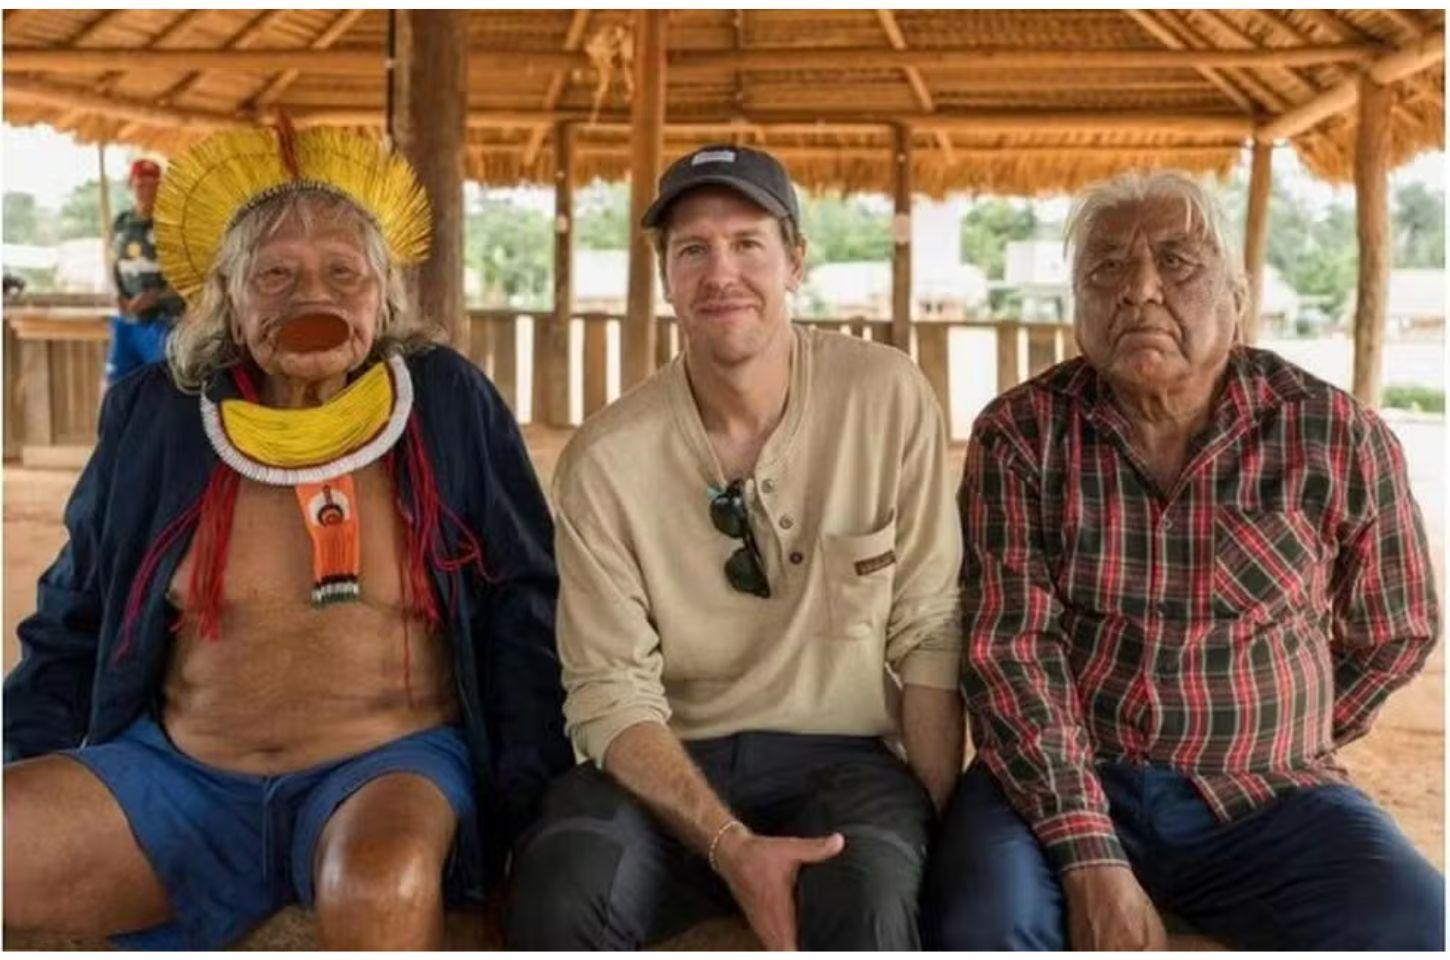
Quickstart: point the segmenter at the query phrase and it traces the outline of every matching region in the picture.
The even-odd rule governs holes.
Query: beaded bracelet
[[[718,846],[726,833],[733,827],[744,827],[739,819],[731,818],[719,827],[710,841],[707,854],[707,861],[712,871],[718,873],[719,867],[716,859]]]

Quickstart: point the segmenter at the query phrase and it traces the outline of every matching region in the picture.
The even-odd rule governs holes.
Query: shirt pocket
[[[1281,614],[1296,614],[1307,604],[1307,592],[1319,581],[1319,546],[1316,528],[1301,510],[1249,511],[1222,506],[1215,512],[1212,614],[1220,620],[1247,617],[1258,620],[1278,619]]]
[[[897,562],[895,550],[895,519],[874,532],[858,535],[821,534],[821,546],[832,637],[839,640],[859,641],[883,635],[891,607],[892,589]]]

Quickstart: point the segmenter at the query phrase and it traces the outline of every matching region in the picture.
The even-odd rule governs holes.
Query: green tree
[[[1445,264],[1445,207],[1443,191],[1433,190],[1423,183],[1410,180],[1395,190],[1392,220],[1395,246],[1394,263],[1396,267],[1443,268]]]
[[[91,179],[74,188],[65,199],[59,212],[58,239],[63,240],[101,236],[110,225],[101,222],[98,179]],[[112,179],[109,193],[112,217],[131,206],[131,198],[126,180]]]
[[[627,249],[629,241],[629,190],[626,182],[610,183],[597,180],[576,193],[574,200],[575,216],[575,242],[579,248],[592,250],[613,249]]]
[[[962,255],[965,261],[974,264],[985,271],[989,279],[998,280],[1003,278],[1005,263],[1005,247],[1009,241],[1032,239],[1040,224],[1031,201],[1015,203],[1002,198],[991,198],[975,203],[963,218],[961,226]]]
[[[35,197],[27,193],[8,191],[3,194],[3,215],[4,219],[3,238],[5,243],[26,244],[39,244],[43,242],[41,232],[41,218]]]
[[[537,309],[547,307],[552,299],[552,219],[540,212],[503,200],[485,200],[482,209],[468,215],[465,224],[465,247],[468,266],[481,271],[484,288],[484,300],[487,305]]]
[[[828,262],[876,261],[890,260],[891,246],[889,216],[871,210],[868,202],[860,197],[846,197],[827,194],[802,194],[802,230],[808,241],[807,266]]]

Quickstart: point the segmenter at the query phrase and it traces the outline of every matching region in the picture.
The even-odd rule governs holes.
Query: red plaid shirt
[[[1419,670],[1438,636],[1438,610],[1425,536],[1398,442],[1379,417],[1343,393],[1266,351],[1238,347],[1231,356],[1226,388],[1174,488],[1161,495],[1130,442],[1130,428],[1092,368],[1080,358],[1060,365],[994,401],[975,423],[960,492],[965,551],[963,598],[967,643],[964,683],[976,748],[1058,868],[1125,861],[1093,763],[1109,761],[1166,765],[1188,774],[1217,816],[1226,821],[1294,787],[1344,780],[1333,752],[1366,732],[1382,700]]]

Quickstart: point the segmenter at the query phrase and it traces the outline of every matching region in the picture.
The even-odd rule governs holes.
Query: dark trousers
[[[1444,945],[1444,877],[1414,849],[1390,818],[1357,789],[1337,785],[1296,789],[1228,824],[1219,823],[1186,777],[1169,770],[1121,765],[1099,767],[1115,827],[1140,884],[1157,905],[1230,947],[1242,949],[1442,950]],[[923,938],[929,948],[963,950],[1066,949],[1063,894],[1031,831],[1011,807],[984,765],[975,762],[962,778],[944,820],[924,883]]]
[[[815,837],[838,831],[846,837],[843,852],[828,861],[802,867],[795,890],[800,949],[918,949],[918,901],[933,810],[929,797],[904,763],[875,738],[744,732],[735,736],[688,742],[685,747],[724,802],[757,834]],[[521,837],[515,855],[505,932],[509,947],[524,949],[633,949],[672,936],[708,918],[736,910],[728,889],[701,856],[684,847],[630,794],[587,762],[576,767],[550,786],[541,818]]]

